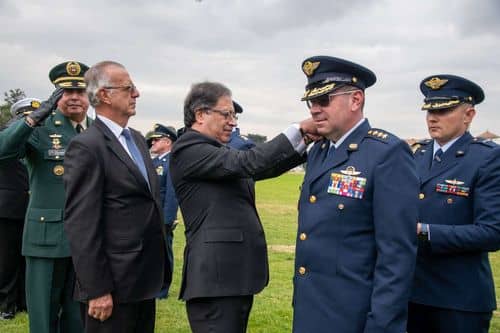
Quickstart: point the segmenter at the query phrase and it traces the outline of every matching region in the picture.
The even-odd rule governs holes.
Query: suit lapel
[[[450,147],[447,150],[443,155],[440,162],[432,168],[430,168],[430,160],[427,166],[427,170],[429,170],[426,176],[422,177],[422,185],[431,179],[436,177],[448,170],[452,168],[456,165],[466,152],[467,147],[472,139],[471,134],[467,132]],[[430,148],[430,156],[433,156],[432,148]],[[429,152],[425,153],[429,154]]]
[[[157,176],[156,170],[151,162],[151,158],[146,144],[143,137],[140,134],[140,133],[132,129],[131,130],[132,134],[135,142],[140,152],[147,171],[148,180],[151,187],[158,183],[154,181],[154,177],[158,177]],[[144,181],[144,178],[137,167],[136,168]],[[151,192],[154,194],[155,188],[150,188]],[[144,182],[146,185],[147,186],[147,182]],[[135,162],[134,165],[135,167]]]
[[[149,188],[146,182],[139,169],[136,165],[132,159],[125,150],[121,143],[120,143],[116,137],[103,122],[96,118],[94,124],[103,134],[106,139],[106,144],[111,152],[123,163],[127,166],[127,167],[144,189],[149,192]],[[148,165],[147,163],[144,164]]]
[[[325,140],[326,147],[322,148],[323,152],[318,152],[320,158],[313,159],[316,161],[311,167],[311,172],[310,183],[314,182],[317,178],[321,177],[324,173],[328,172],[332,169],[344,163],[349,157],[350,152],[349,146],[352,144],[359,146],[362,140],[370,128],[368,121],[369,120],[365,120],[358,128],[347,137],[344,141],[335,151],[331,157],[326,157],[329,160],[323,161],[325,156],[324,155],[328,153],[329,141]]]

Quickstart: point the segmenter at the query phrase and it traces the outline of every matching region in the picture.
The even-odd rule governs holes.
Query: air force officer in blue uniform
[[[383,130],[372,128],[363,114],[366,88],[374,84],[376,80],[374,73],[365,67],[335,57],[317,56],[305,60],[301,66],[309,81],[303,98],[307,103],[318,131],[326,139],[315,143],[309,154],[299,202],[299,219],[295,263],[293,332],[298,333],[364,333],[400,333],[406,330],[407,306],[414,269],[417,243],[416,234],[418,194],[418,180],[411,151],[405,142]]]
[[[175,128],[159,124],[155,124],[152,134],[148,137],[147,142],[151,152],[157,155],[153,160],[153,164],[159,177],[160,185],[160,196],[165,219],[164,223],[165,227],[167,247],[167,265],[173,273],[174,260],[173,251],[173,231],[176,225],[177,214],[178,208],[178,204],[173,185],[171,179],[169,170],[170,152],[174,142],[178,139]],[[170,284],[163,287],[158,296],[159,299],[167,298]]]
[[[450,332],[457,333],[487,333],[493,311],[496,307],[494,285],[487,252],[499,250],[500,246],[500,149],[494,143],[472,137],[468,130],[476,112],[474,106],[484,100],[483,90],[476,84],[464,78],[452,75],[433,75],[423,80],[419,87],[426,98],[422,109],[428,112],[426,117],[429,134],[433,139],[420,142],[415,154],[420,181],[420,221],[418,225],[419,243],[415,278],[409,309],[408,333],[419,333]]]

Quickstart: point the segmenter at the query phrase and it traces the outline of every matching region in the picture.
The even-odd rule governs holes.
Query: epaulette
[[[424,147],[432,141],[431,139],[421,139],[423,140],[418,140],[414,143],[410,145],[410,147],[413,153],[415,154],[420,148]]]
[[[391,134],[383,130],[379,129],[372,128],[367,132],[367,136],[365,137],[368,137],[376,139],[379,141],[384,142],[388,142],[389,138]]]
[[[486,139],[478,137],[474,137],[472,141],[472,144],[481,144],[486,146],[492,148],[496,147],[497,145],[495,142],[490,139]]]

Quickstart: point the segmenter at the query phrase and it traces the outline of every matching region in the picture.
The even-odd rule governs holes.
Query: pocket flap
[[[243,232],[238,229],[231,229],[227,228],[225,229],[209,229],[205,230],[204,237],[205,242],[243,242]]]
[[[27,216],[28,220],[42,222],[61,222],[63,218],[63,210],[61,209],[46,209],[32,208],[28,211]]]

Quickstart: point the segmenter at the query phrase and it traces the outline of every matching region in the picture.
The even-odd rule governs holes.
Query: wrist
[[[35,121],[30,117],[28,116],[29,117],[25,117],[25,122],[29,127],[34,128],[36,125]]]

